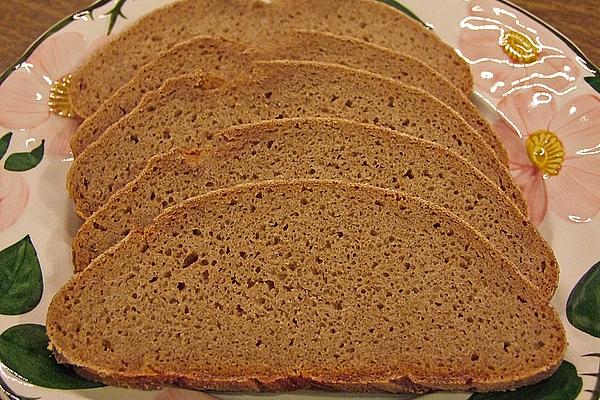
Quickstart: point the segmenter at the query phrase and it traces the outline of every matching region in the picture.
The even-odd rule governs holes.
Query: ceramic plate
[[[555,251],[561,267],[560,285],[552,302],[560,314],[568,335],[569,346],[565,361],[555,375],[542,383],[508,395],[494,394],[475,396],[469,393],[438,393],[421,396],[356,395],[307,392],[273,395],[217,394],[217,398],[234,399],[270,397],[280,399],[323,398],[416,398],[427,400],[442,399],[600,399],[600,145],[600,74],[575,46],[547,24],[506,2],[494,0],[398,0],[386,0],[425,24],[447,42],[471,65],[476,89],[473,99],[496,129],[509,152],[511,171],[528,199],[531,217]],[[61,80],[99,46],[147,12],[170,2],[166,0],[101,0],[84,10],[64,19],[39,39],[14,66],[2,75],[0,84],[0,298],[0,386],[5,396],[14,399],[194,399],[211,398],[207,394],[170,389],[162,392],[143,392],[96,386],[54,363],[46,349],[47,341],[43,325],[48,305],[55,292],[72,274],[71,239],[81,223],[65,191],[65,175],[72,161],[67,140],[78,124],[77,120],[50,111],[50,88],[60,89]]]

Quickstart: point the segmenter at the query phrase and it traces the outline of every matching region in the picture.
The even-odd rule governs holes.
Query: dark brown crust
[[[401,376],[385,382],[351,381],[344,381],[341,375],[338,380],[318,379],[299,376],[258,378],[242,377],[235,379],[216,380],[211,378],[175,377],[157,374],[153,376],[117,373],[113,371],[97,372],[90,368],[79,366],[74,366],[75,371],[82,377],[111,386],[147,390],[158,390],[168,387],[174,387],[193,390],[225,392],[281,392],[308,389],[316,389],[330,391],[365,393],[385,392],[390,393],[411,393],[422,394],[437,390],[481,392],[514,390],[520,387],[535,384],[551,376],[558,368],[563,360],[559,360],[556,364],[534,374],[514,381],[509,385],[504,382],[491,382],[482,387],[473,387],[473,379],[457,377],[453,379],[425,382],[421,379],[409,376]],[[54,356],[60,364],[70,364],[68,360],[55,351]]]
[[[217,381],[219,380],[186,378],[171,378],[164,376],[149,377],[145,376],[124,376],[118,377],[101,375],[83,367],[75,367],[76,373],[85,378],[112,386],[146,390],[158,390],[168,387],[176,387],[184,389],[207,391],[230,392],[283,392],[307,389],[315,389],[327,391],[367,393],[387,392],[392,393],[410,393],[423,394],[433,390],[417,384],[405,377],[386,382],[329,382],[311,379],[302,376],[280,377],[269,379],[245,378]],[[61,356],[55,355],[57,359]]]

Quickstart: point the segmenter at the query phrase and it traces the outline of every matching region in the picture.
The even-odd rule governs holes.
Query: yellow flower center
[[[531,134],[526,141],[526,150],[529,158],[535,167],[543,173],[550,176],[554,176],[558,175],[563,165],[565,154],[563,145],[555,133],[545,130],[540,130]]]
[[[530,37],[517,31],[509,30],[502,35],[500,43],[504,51],[513,61],[521,63],[528,64],[536,61],[540,53],[540,49],[538,48]]]
[[[75,118],[76,114],[68,96],[68,92],[71,81],[71,75],[68,75],[55,82],[51,85],[48,106],[50,111],[62,117]]]

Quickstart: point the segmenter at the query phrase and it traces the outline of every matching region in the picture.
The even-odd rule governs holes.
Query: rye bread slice
[[[491,127],[469,98],[439,73],[413,57],[356,39],[315,31],[297,31],[284,33],[274,38],[274,42],[259,49],[253,46],[215,37],[198,37],[177,45],[140,69],[131,80],[121,87],[93,114],[85,120],[71,139],[71,148],[76,158],[91,142],[96,140],[107,128],[133,109],[146,93],[158,89],[166,79],[192,72],[197,69],[227,77],[249,68],[253,61],[282,59],[316,61],[336,63],[376,73],[425,90],[458,112],[490,145],[504,164],[509,165],[506,151]]]
[[[113,125],[74,161],[69,172],[67,186],[79,214],[86,218],[99,208],[113,194],[138,174],[151,156],[182,146],[200,146],[211,140],[217,130],[239,124],[289,117],[337,117],[372,123],[395,129],[436,142],[455,150],[470,161],[509,195],[523,213],[527,208],[522,195],[505,166],[499,162],[490,146],[453,110],[424,91],[378,75],[333,64],[293,61],[256,62],[252,77],[245,75],[236,80],[224,81],[211,75],[193,74],[169,80],[157,91],[149,94],[133,111]]]
[[[551,299],[558,282],[558,264],[550,247],[532,225],[492,182],[460,156],[436,144],[383,128],[344,120],[310,119],[284,119],[234,127],[216,134],[210,147],[193,151],[178,149],[153,157],[137,178],[115,194],[83,224],[73,241],[73,258],[76,272],[80,272],[96,257],[121,240],[132,230],[144,227],[167,208],[192,197],[214,190],[259,180],[304,178],[311,179],[334,179],[361,183],[400,191],[444,207],[464,220],[484,235],[540,292],[543,298]]]
[[[50,345],[58,359],[107,384],[147,389],[171,385],[204,390],[264,391],[297,389],[313,386],[337,390],[398,392],[442,389],[477,391],[506,390],[541,380],[556,370],[565,352],[566,340],[561,322],[553,308],[488,241],[453,214],[427,202],[399,193],[367,186],[321,181],[268,182],[215,191],[187,200],[161,214],[146,230],[133,232],[74,277],[52,299],[46,322]]]
[[[425,62],[444,75],[465,93],[470,93],[472,89],[472,79],[468,65],[460,58],[452,48],[440,40],[434,33],[396,9],[379,1],[363,0],[187,0],[179,1],[159,9],[139,19],[136,23],[100,49],[79,69],[73,73],[70,99],[77,113],[83,117],[89,116],[121,86],[131,79],[138,69],[177,43],[199,35],[219,36],[244,42],[263,44],[282,31],[297,29],[311,29],[352,36],[412,55]]]

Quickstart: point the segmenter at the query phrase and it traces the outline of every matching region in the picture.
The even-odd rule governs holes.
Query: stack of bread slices
[[[558,282],[558,265],[551,249],[529,221],[525,200],[508,172],[506,152],[491,127],[468,98],[473,85],[468,66],[433,33],[388,4],[372,0],[182,0],[149,13],[93,55],[73,76],[69,95],[74,109],[84,120],[71,142],[75,158],[68,175],[67,188],[84,223],[72,242],[75,275],[54,297],[46,317],[50,346],[58,361],[74,366],[80,374],[111,385],[148,389],[170,386],[217,391],[279,391],[306,388],[351,391],[424,392],[441,389],[471,391],[509,390],[545,379],[557,369],[567,347],[562,324],[549,302]]]

